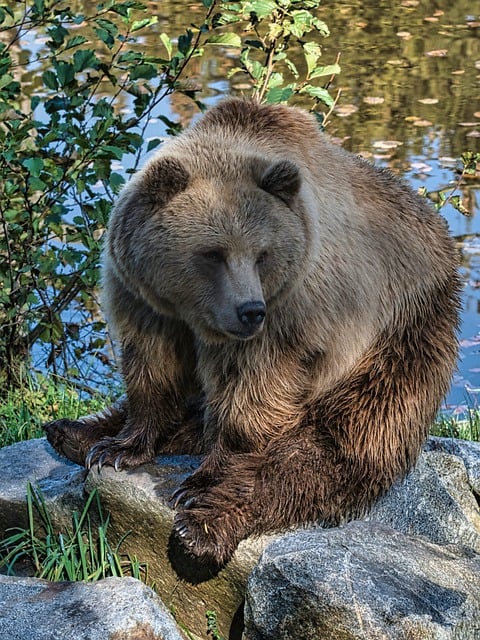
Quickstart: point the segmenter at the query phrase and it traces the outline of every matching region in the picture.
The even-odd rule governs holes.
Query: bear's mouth
[[[261,333],[263,328],[263,324],[253,331],[230,329],[221,330],[207,325],[202,332],[203,336],[203,340],[207,343],[245,342],[250,341]]]

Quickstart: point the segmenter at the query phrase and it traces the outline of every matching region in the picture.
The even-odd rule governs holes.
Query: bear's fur
[[[124,189],[112,213],[104,255],[103,283],[105,312],[121,346],[126,397],[105,412],[76,422],[58,421],[47,426],[48,440],[63,454],[79,463],[131,467],[152,460],[157,453],[203,453],[203,463],[174,494],[176,538],[197,558],[221,566],[231,557],[240,540],[250,535],[316,521],[333,524],[359,515],[413,465],[447,388],[456,362],[459,291],[455,250],[442,218],[399,179],[330,143],[311,115],[293,107],[263,105],[231,98],[208,111],[191,129],[168,141]]]

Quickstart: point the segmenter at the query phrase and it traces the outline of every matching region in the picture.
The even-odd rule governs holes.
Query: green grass
[[[476,408],[466,408],[462,414],[458,415],[440,415],[436,421],[432,426],[431,433],[432,435],[455,438],[473,441],[480,441],[480,409]]]
[[[8,446],[16,442],[44,436],[42,425],[52,420],[60,418],[67,418],[74,419],[102,409],[108,404],[110,399],[102,395],[95,396],[79,394],[78,390],[72,385],[56,383],[50,379],[38,375],[32,376],[25,380],[21,388],[7,391],[0,399],[0,447]]]
[[[96,489],[91,492],[81,513],[73,510],[71,526],[59,531],[55,529],[47,506],[39,488],[27,483],[27,505],[28,525],[26,529],[13,529],[8,537],[0,541],[0,570],[6,570],[8,575],[15,575],[16,567],[25,565],[31,575],[51,581],[93,581],[112,576],[120,577],[131,576],[148,583],[148,569],[146,563],[139,562],[137,558],[121,553],[120,547],[126,535],[114,547],[108,539],[107,532],[109,524],[109,516],[104,516]]]

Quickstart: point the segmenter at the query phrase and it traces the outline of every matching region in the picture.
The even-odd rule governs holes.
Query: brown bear
[[[314,117],[297,108],[228,98],[207,112],[193,127],[167,142],[123,190],[111,216],[104,254],[103,283],[105,312],[121,347],[126,396],[105,412],[73,422],[62,420],[47,425],[48,440],[64,455],[84,465],[113,465],[116,469],[140,465],[160,453],[203,453],[203,463],[174,493],[176,537],[193,557],[221,566],[228,561],[240,541],[247,536],[312,522],[334,524],[359,515],[413,465],[447,388],[456,362],[460,287],[455,250],[442,217],[400,180],[332,144],[318,127]]]

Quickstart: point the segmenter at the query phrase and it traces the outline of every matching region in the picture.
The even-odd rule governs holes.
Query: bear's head
[[[201,341],[250,340],[262,330],[270,315],[279,304],[287,304],[288,293],[294,286],[305,260],[308,234],[300,197],[301,178],[299,168],[289,160],[272,161],[254,157],[230,170],[198,171],[198,166],[181,158],[159,156],[152,161],[128,185],[113,212],[108,237],[108,252],[119,277],[132,292],[144,299],[157,312],[179,318],[186,322]]]

